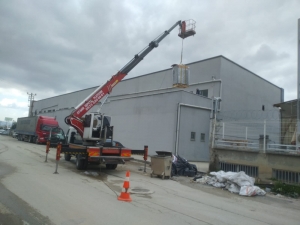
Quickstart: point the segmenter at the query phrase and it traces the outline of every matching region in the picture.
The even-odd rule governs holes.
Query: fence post
[[[223,127],[222,134],[222,138],[224,139],[225,125],[224,121],[223,123]]]
[[[60,160],[60,156],[62,144],[61,142],[57,144],[56,160],[56,169],[54,173],[54,174],[58,174],[57,170],[58,168],[58,161]]]
[[[248,127],[246,127],[246,135],[245,140],[247,140]]]
[[[267,152],[266,151],[266,120],[264,120],[264,129],[263,136],[264,134],[263,139],[263,153]]]
[[[48,140],[46,144],[46,155],[45,162],[47,162],[47,157],[49,152],[50,146],[50,141]]]
[[[144,171],[146,174],[146,165],[148,154],[148,146],[144,146],[144,158],[143,156],[144,160]]]

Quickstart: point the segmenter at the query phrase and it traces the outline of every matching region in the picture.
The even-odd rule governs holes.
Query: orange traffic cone
[[[129,186],[130,188],[129,179],[130,173],[128,170],[126,173],[126,178],[123,185],[122,191],[119,197],[118,198],[119,201],[124,201],[131,202],[132,200],[129,193],[128,192]]]

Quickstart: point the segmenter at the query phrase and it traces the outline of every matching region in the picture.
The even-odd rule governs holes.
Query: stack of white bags
[[[196,182],[203,183],[211,185],[215,187],[225,188],[226,189],[232,193],[237,193],[240,195],[246,196],[265,195],[266,193],[265,191],[261,189],[257,186],[254,186],[255,179],[246,175],[243,171],[237,172],[229,172],[219,171],[217,172],[210,172],[211,178],[210,176],[206,176],[196,180]]]

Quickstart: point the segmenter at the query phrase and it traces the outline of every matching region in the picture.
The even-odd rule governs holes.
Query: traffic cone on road
[[[132,200],[128,191],[129,187],[130,187],[129,180],[130,173],[128,170],[126,173],[126,178],[123,185],[122,191],[119,197],[118,198],[119,201],[124,201],[131,202]]]

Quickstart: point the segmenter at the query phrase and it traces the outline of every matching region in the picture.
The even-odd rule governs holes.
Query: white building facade
[[[283,89],[275,85],[222,56],[215,57],[187,64],[190,68],[190,85],[186,88],[173,88],[172,68],[124,80],[117,85],[101,109],[103,113],[112,116],[112,124],[114,128],[114,139],[119,141],[126,146],[133,149],[143,149],[144,145],[148,145],[150,155],[154,155],[156,151],[170,151],[192,161],[209,161],[209,155],[210,131],[212,100],[215,96],[222,99],[220,107],[220,111],[273,109],[273,103],[283,102]],[[98,87],[91,88],[45,99],[33,102],[33,115],[46,115],[56,117],[61,127],[66,131],[68,128],[63,119],[70,114],[78,104]],[[96,111],[99,107],[100,103],[91,109],[91,112]]]

